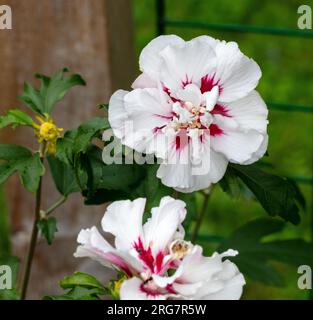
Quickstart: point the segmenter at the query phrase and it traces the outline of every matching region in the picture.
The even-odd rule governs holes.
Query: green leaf
[[[51,245],[54,239],[55,235],[55,234],[57,231],[57,222],[56,218],[52,217],[48,217],[50,218],[43,218],[39,220],[37,225],[39,230],[42,235],[46,239],[48,244]]]
[[[91,171],[93,180],[92,185],[93,189],[123,190],[126,191],[130,189],[134,185],[138,182],[139,179],[143,177],[142,171],[140,165],[126,164],[115,164],[107,165],[103,162],[102,157],[102,150],[96,146],[92,146],[87,150],[86,156],[90,163]]]
[[[29,115],[22,111],[18,109],[10,109],[12,110],[8,110],[7,114],[4,116],[0,116],[0,129],[5,127],[8,126],[12,126],[12,128],[15,128],[21,125],[23,125],[32,127],[33,121],[31,117]]]
[[[141,166],[134,164],[118,164],[106,165],[102,159],[102,150],[95,146],[90,146],[85,155],[81,158],[83,167],[88,177],[86,189],[82,194],[86,197],[85,204],[100,204],[109,201],[121,199],[126,197],[129,198],[131,193],[142,179],[145,176]]]
[[[87,288],[96,288],[102,290],[104,290],[104,286],[93,276],[89,274],[80,272],[75,272],[74,274],[70,276],[66,276],[63,280],[60,281],[60,284],[61,288],[66,289],[71,289],[75,287],[75,286],[79,286]]]
[[[67,163],[74,165],[75,159],[79,153],[85,153],[93,138],[99,135],[100,132],[110,127],[107,118],[95,117],[91,118],[82,124],[77,128],[67,131],[64,135],[64,137],[58,140],[56,157],[60,160]]]
[[[107,292],[106,288],[93,276],[85,273],[79,272],[75,272],[73,275],[65,277],[60,283],[61,288],[65,290],[70,289],[66,294],[60,295],[48,296],[44,297],[44,300],[98,300],[100,296],[106,294]]]
[[[47,157],[52,176],[57,189],[62,195],[67,196],[72,193],[79,192],[80,190],[79,186],[78,186],[73,168],[69,165],[52,156]]]
[[[239,177],[244,184],[248,187],[269,215],[274,216],[279,216],[285,220],[297,225],[300,221],[299,208],[298,203],[303,204],[303,198],[301,198],[299,189],[295,188],[294,184],[289,180],[263,171],[256,165],[243,166],[234,164],[230,164],[229,169],[231,173]]]
[[[20,262],[18,258],[13,256],[8,255],[2,256],[0,254],[0,265],[7,265],[11,268],[12,272],[12,289],[10,289],[0,290],[0,300],[17,300],[19,299],[19,295],[17,289],[16,289],[19,266]]]
[[[45,170],[39,155],[38,153],[33,154],[27,149],[20,146],[14,145],[0,144],[0,160],[4,160],[0,164],[0,185],[12,174],[17,171],[20,175],[21,181],[24,187],[31,192],[35,192],[38,188],[40,177],[44,174]]]
[[[84,81],[80,75],[76,74],[71,75],[67,77],[63,74],[69,71],[65,68],[54,75],[52,77],[48,77],[40,74],[36,74],[36,78],[41,79],[41,85],[39,89],[34,88],[33,86],[28,83],[24,83],[24,89],[23,94],[18,98],[21,100],[35,112],[42,115],[46,113],[50,114],[53,108],[57,102],[59,102],[72,87],[78,85],[86,85],[85,81]]]
[[[269,285],[282,286],[284,282],[277,270],[270,264],[270,260],[297,266],[302,264],[313,265],[313,252],[312,250],[313,244],[300,239],[281,240],[269,241],[264,241],[264,237],[280,231],[285,227],[285,222],[274,219],[262,218],[249,222],[232,233],[232,235],[223,242],[217,251],[222,252],[230,248],[238,250],[239,254],[235,257],[230,259],[235,262],[242,273],[252,279]]]

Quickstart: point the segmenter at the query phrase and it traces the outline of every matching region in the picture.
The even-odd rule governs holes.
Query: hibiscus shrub
[[[80,231],[75,257],[91,257],[105,266],[118,270],[117,277],[106,286],[90,275],[76,272],[59,283],[67,291],[64,295],[44,297],[47,299],[98,299],[106,295],[116,299],[191,299],[240,299],[245,277],[273,285],[282,285],[282,278],[268,261],[273,260],[290,264],[313,264],[310,243],[297,239],[263,242],[262,238],[283,229],[285,221],[297,225],[300,221],[300,209],[306,205],[298,186],[292,181],[267,172],[259,159],[266,154],[268,140],[267,133],[267,107],[255,89],[262,73],[256,62],[246,57],[233,42],[228,43],[205,36],[186,42],[177,36],[161,36],[149,43],[140,56],[140,68],[142,73],[135,81],[130,92],[120,90],[113,94],[109,103],[98,106],[103,112],[103,116],[89,119],[76,128],[66,130],[57,127],[51,115],[55,106],[73,86],[86,84],[80,75],[65,76],[66,68],[52,76],[36,75],[42,83],[38,89],[27,83],[19,99],[31,109],[37,121],[20,109],[10,110],[0,118],[0,128],[26,126],[33,130],[38,139],[38,151],[34,152],[22,146],[0,144],[0,184],[4,182],[15,172],[19,174],[24,187],[36,196],[35,221],[22,288],[6,293],[6,297],[25,298],[38,230],[51,245],[57,230],[57,222],[52,213],[66,201],[72,193],[80,193],[86,205],[100,205],[111,202],[102,220],[102,229],[116,236],[114,246],[108,243],[95,227]],[[200,226],[207,212],[209,197],[217,183],[230,196],[249,192],[261,205],[267,214],[280,219],[261,218],[242,226],[219,244],[212,256],[204,256],[197,240],[211,235],[199,235]],[[42,177],[49,169],[61,197],[51,207],[43,210],[40,203]]]

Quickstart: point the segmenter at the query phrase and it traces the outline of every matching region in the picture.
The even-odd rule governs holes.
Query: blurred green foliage
[[[261,67],[263,75],[257,89],[266,101],[308,105],[313,105],[312,79],[313,75],[313,39],[230,32],[225,32],[196,29],[166,27],[166,34],[176,34],[187,40],[197,36],[205,34],[228,41],[236,41],[244,53],[254,59]],[[297,29],[297,21],[299,16],[297,12],[298,7],[304,3],[300,0],[261,0],[237,0],[234,4],[234,0],[166,0],[166,18],[178,20],[225,24],[238,24]],[[269,129],[270,140],[268,152],[269,156],[264,160],[273,165],[272,171],[278,174],[288,176],[305,176],[312,177],[313,149],[313,114],[271,110],[269,117],[270,122]],[[258,217],[264,217],[264,211],[259,203],[253,201],[252,197],[248,194],[243,198],[231,198],[217,186],[211,198],[210,203],[201,232],[211,236],[211,242],[206,244],[206,251],[210,252],[215,249],[220,238],[228,237],[232,231],[245,223]],[[307,291],[297,289],[297,282],[298,276],[296,267],[275,263],[280,272],[284,275],[286,286],[281,288],[267,286],[249,280],[245,290],[244,299],[306,299],[310,296]],[[138,57],[143,47],[156,36],[156,7],[155,0],[134,0],[134,12],[136,51]],[[283,231],[271,236],[271,240],[279,239],[302,238],[306,240],[312,239],[313,222],[312,217],[312,186],[304,184],[300,186],[306,198],[307,208],[299,226],[287,224]],[[202,196],[198,195],[198,207],[201,206]]]

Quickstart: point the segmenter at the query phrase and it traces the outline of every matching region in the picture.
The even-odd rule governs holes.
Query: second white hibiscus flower
[[[120,299],[125,300],[140,300],[155,299],[159,300],[174,299],[195,299],[214,300],[218,299],[235,300],[240,298],[245,281],[235,264],[228,260],[222,261],[224,257],[237,255],[237,251],[229,250],[223,254],[215,253],[210,257],[203,256],[201,247],[184,240],[184,230],[182,223],[186,214],[185,203],[180,200],[176,200],[170,197],[163,197],[159,206],[152,209],[151,218],[144,224],[142,223],[145,204],[145,199],[141,198],[134,200],[117,201],[109,205],[102,221],[103,230],[115,235],[115,243],[112,247],[101,235],[95,226],[90,229],[82,230],[78,237],[79,245],[75,254],[76,257],[90,257],[105,266],[112,267],[125,273],[127,279],[122,282],[120,289]]]
[[[267,108],[259,94],[254,90],[261,76],[260,68],[253,60],[246,57],[239,49],[236,43],[220,41],[207,36],[202,36],[186,42],[177,36],[171,35],[157,37],[144,48],[140,56],[140,68],[142,73],[133,84],[133,92],[118,90],[111,98],[109,105],[109,121],[115,135],[126,145],[137,151],[155,155],[163,161],[158,170],[157,175],[164,184],[182,192],[191,192],[209,187],[212,183],[216,183],[224,176],[228,162],[243,164],[253,163],[263,156],[267,148],[268,139],[267,134]]]

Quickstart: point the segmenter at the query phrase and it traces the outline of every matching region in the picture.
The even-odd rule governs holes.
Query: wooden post
[[[131,0],[29,0],[25,1],[15,0],[5,0],[12,10],[13,30],[0,30],[0,59],[1,63],[0,86],[0,115],[7,109],[22,105],[15,97],[21,93],[24,80],[34,82],[33,74],[37,72],[51,74],[64,67],[68,67],[71,71],[81,74],[87,82],[87,87],[76,87],[68,94],[63,102],[55,108],[54,116],[58,126],[68,129],[77,125],[82,121],[95,114],[97,103],[107,102],[113,91],[118,88],[128,88],[134,78],[134,62],[131,5]],[[30,283],[29,298],[41,298],[42,295],[56,292],[58,280],[76,270],[93,272],[104,279],[107,275],[107,270],[87,260],[76,260],[73,256],[76,246],[76,236],[81,228],[98,224],[104,212],[104,207],[84,207],[81,196],[77,194],[71,196],[68,202],[55,213],[59,222],[57,235],[55,243],[50,247],[40,239],[36,252]],[[29,239],[34,208],[34,196],[21,188],[17,177],[11,177],[6,189],[13,237],[13,251],[23,262]],[[32,148],[36,146],[33,133],[27,128],[13,130],[7,128],[0,133],[1,143],[18,143]],[[49,176],[44,179],[43,209],[48,207],[59,197]]]

